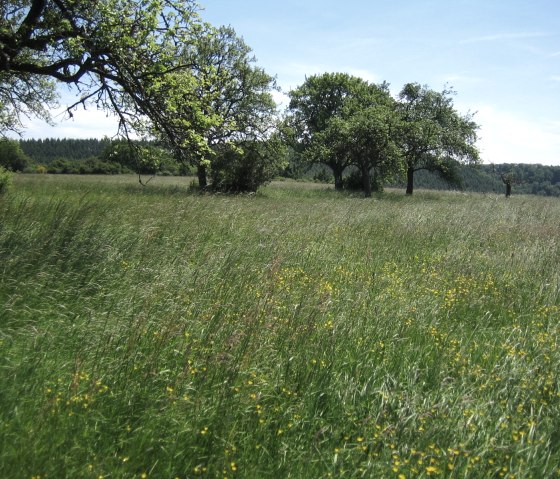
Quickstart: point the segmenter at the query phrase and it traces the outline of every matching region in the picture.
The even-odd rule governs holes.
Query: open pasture
[[[2,478],[278,478],[374,477],[379,478],[560,478],[560,202],[555,199],[417,191],[412,198],[393,191],[366,200],[312,185],[285,182],[270,185],[254,196],[201,195],[188,193],[189,179],[157,178],[145,189],[132,177],[28,176],[17,176],[12,191],[0,197],[0,472]]]

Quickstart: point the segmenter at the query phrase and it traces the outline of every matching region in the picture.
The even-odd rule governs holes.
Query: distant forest
[[[57,159],[74,160],[84,160],[94,157],[99,158],[107,146],[111,144],[111,139],[50,139],[38,139],[20,140],[20,145],[25,154],[36,164],[41,164],[47,166]]]
[[[132,171],[125,168],[116,168],[107,161],[107,149],[112,143],[110,139],[30,139],[20,141],[21,148],[31,161],[26,170],[30,172],[37,171],[46,171],[52,173],[103,173],[112,174]],[[513,194],[528,194],[560,197],[560,166],[548,166],[529,164],[499,164],[495,165],[481,165],[476,167],[458,166],[463,191],[495,193],[505,193],[505,185],[501,176],[508,175],[512,178]],[[415,177],[416,188],[456,190],[458,186],[450,185],[435,174],[421,170]],[[327,182],[333,181],[326,170],[319,167],[306,171],[292,166],[285,171],[286,175],[295,179],[308,179]],[[159,174],[182,174],[189,173],[167,161]],[[389,186],[405,186],[404,180],[397,179]]]
[[[512,179],[513,194],[528,194],[560,197],[560,166],[547,166],[531,164],[504,164],[488,165],[484,164],[474,167],[461,165],[458,169],[463,191],[501,193],[505,192],[505,184],[502,179],[502,175],[510,175]],[[416,188],[457,190],[456,186],[449,185],[437,175],[426,171],[419,171],[415,179]]]

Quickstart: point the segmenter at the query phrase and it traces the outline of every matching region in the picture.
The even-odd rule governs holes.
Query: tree
[[[290,134],[294,148],[299,151],[304,161],[308,163],[321,163],[332,169],[335,181],[335,187],[338,191],[343,188],[343,172],[350,164],[350,158],[341,147],[342,142],[338,140],[339,127],[337,123],[342,117],[342,111],[345,103],[345,99],[364,84],[364,80],[342,73],[326,73],[308,77],[303,84],[289,93],[290,98],[288,123],[291,130]]]
[[[397,123],[395,115],[394,102],[390,96],[386,86],[368,85],[370,107],[363,109],[357,108],[349,117],[345,125],[341,130],[345,138],[344,146],[350,159],[350,163],[358,168],[361,178],[363,191],[366,197],[370,197],[372,193],[372,182],[378,188],[382,187],[384,177],[390,174],[398,172],[401,165],[400,151],[394,137],[394,130]]]
[[[7,138],[0,138],[0,166],[4,167],[6,170],[15,171],[23,171],[30,160],[23,151],[18,141],[6,139]]]
[[[523,174],[523,169],[524,167],[529,169],[534,168],[532,165],[527,165],[503,164],[498,166],[497,171],[496,170],[496,166],[492,164],[492,170],[498,174],[503,183],[505,187],[505,197],[510,199],[512,192],[513,184],[518,185],[524,183]],[[535,183],[540,186],[538,181]]]
[[[198,7],[193,0],[101,0],[94,2],[70,0],[3,0],[0,7],[0,133],[20,129],[22,116],[34,115],[48,119],[48,110],[55,102],[55,83],[60,82],[74,87],[81,97],[66,109],[71,116],[74,108],[92,103],[118,116],[120,133],[128,137],[132,129],[145,130],[146,124],[163,135],[174,148],[185,149],[187,140],[195,149],[201,141],[194,133],[187,138],[173,127],[174,112],[162,107],[159,91],[162,80],[181,70],[183,80],[195,65],[177,63],[176,49],[192,44],[203,25],[196,11]],[[192,103],[192,116],[185,119],[184,127],[192,118],[201,117],[196,104]],[[189,91],[196,87],[196,76],[190,75]]]
[[[414,172],[424,169],[432,172],[436,172],[449,181],[457,181],[457,162],[472,164],[479,164],[479,154],[475,145],[477,137],[476,132],[478,127],[472,118],[472,113],[462,116],[455,111],[451,97],[452,91],[446,89],[441,92],[437,92],[415,83],[406,84],[400,93],[398,110],[400,114],[399,139],[407,175],[407,194],[413,194],[414,182]]]
[[[371,196],[372,188],[372,173],[381,174],[395,169],[398,164],[398,150],[393,138],[395,102],[390,96],[387,84],[377,85],[369,83],[359,78],[340,73],[327,74],[307,78],[304,84],[290,93],[291,101],[289,107],[291,114],[288,121],[291,126],[295,139],[294,144],[300,149],[303,159],[309,163],[321,163],[331,168],[335,178],[335,189],[343,189],[343,174],[345,169],[352,165],[358,168],[365,196]]]
[[[175,118],[179,137],[183,134],[185,147],[178,152],[180,158],[193,164],[197,169],[200,188],[207,188],[208,169],[227,168],[223,162],[224,152],[237,163],[242,162],[244,157],[243,152],[254,151],[246,145],[267,142],[276,127],[276,105],[271,92],[276,89],[275,80],[258,66],[250,48],[235,32],[231,27],[216,28],[206,25],[196,32],[196,42],[181,48],[177,57],[177,64],[190,64],[195,67],[190,71],[180,71],[168,78],[169,82],[161,87],[162,103],[167,109],[176,113]],[[200,141],[198,149],[192,149],[189,138],[194,133]],[[192,107],[194,101],[201,116],[193,118]],[[249,155],[247,166],[255,160],[255,156]],[[217,155],[222,155],[219,161],[214,161]],[[220,174],[210,174],[214,178],[219,178]],[[188,129],[185,124],[185,118],[189,119]],[[239,151],[232,154],[237,146]]]

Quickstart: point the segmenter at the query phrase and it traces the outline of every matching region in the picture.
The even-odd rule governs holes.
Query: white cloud
[[[117,133],[118,122],[115,116],[109,115],[105,112],[94,107],[90,107],[86,110],[81,108],[73,112],[73,117],[69,119],[63,108],[51,112],[56,125],[52,126],[43,121],[36,119],[32,119],[25,123],[23,134],[24,138],[46,138],[50,137],[59,138],[101,138],[105,136],[111,137]]]
[[[540,32],[521,32],[517,33],[500,33],[487,35],[483,36],[473,37],[460,41],[460,44],[467,44],[480,43],[500,41],[507,40],[514,40],[532,38],[538,38],[550,36],[551,35],[546,33]]]
[[[560,165],[560,124],[556,122],[548,122],[542,123],[522,118],[515,114],[498,110],[490,106],[483,106],[478,108],[475,120],[481,127],[479,132],[480,138],[479,145],[484,163],[538,163],[546,165]]]

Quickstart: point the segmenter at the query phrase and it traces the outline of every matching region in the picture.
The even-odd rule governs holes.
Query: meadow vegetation
[[[132,177],[15,176],[13,186],[0,199],[0,476],[14,478],[278,478],[376,477],[381,478],[560,478],[560,320],[560,203],[554,198],[417,191],[413,197],[389,191],[368,199],[320,186],[292,182],[274,183],[251,196],[203,195],[188,192],[188,178],[158,178],[144,188]]]

